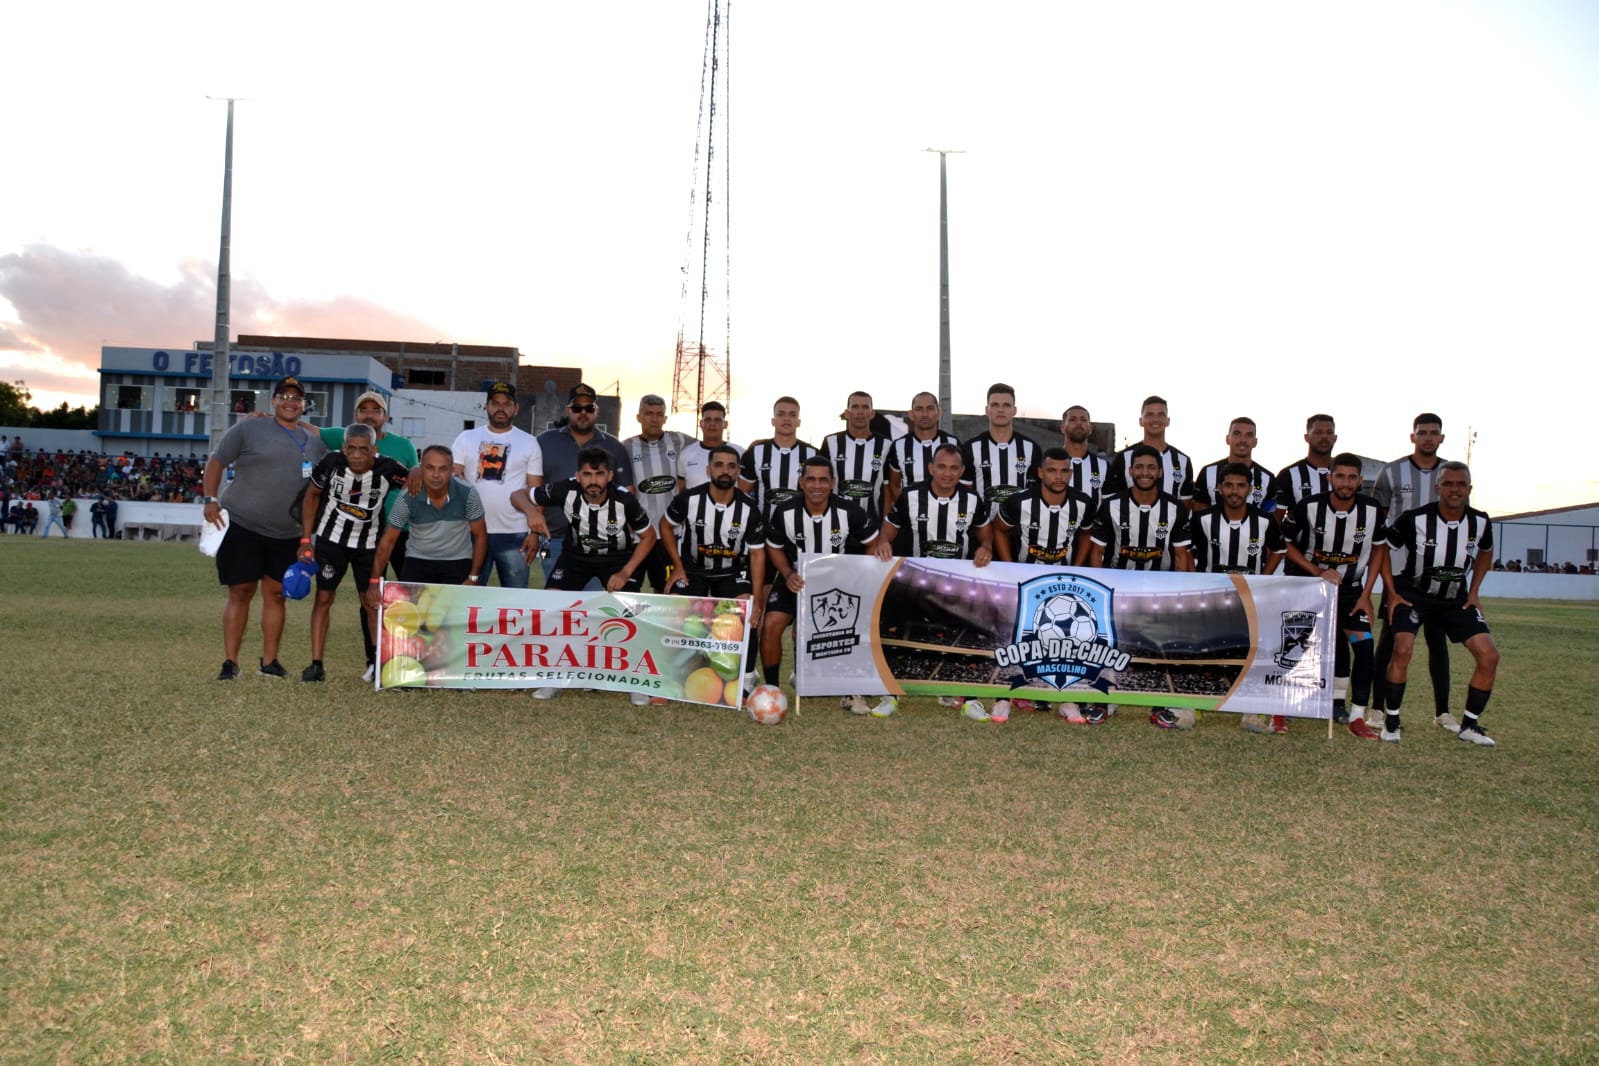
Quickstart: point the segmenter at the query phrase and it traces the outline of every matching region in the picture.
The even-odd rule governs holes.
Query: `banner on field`
[[[707,705],[738,706],[749,636],[747,601],[627,593],[569,592],[387,582],[381,586],[380,631],[376,687],[509,688],[587,688],[636,693]]]
[[[998,562],[979,568],[970,561],[802,555],[795,642],[798,695],[931,694],[1182,707],[1330,719],[1337,589],[1318,578],[1072,569]]]

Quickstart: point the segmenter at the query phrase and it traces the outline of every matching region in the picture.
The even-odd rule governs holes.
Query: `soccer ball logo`
[[[1039,639],[1048,640],[1090,642],[1098,636],[1098,629],[1092,607],[1075,596],[1060,593],[1040,605],[1035,615],[1032,628]]]
[[[759,724],[774,725],[783,721],[788,710],[788,700],[779,686],[764,684],[755,688],[746,699],[745,708],[750,718]]]

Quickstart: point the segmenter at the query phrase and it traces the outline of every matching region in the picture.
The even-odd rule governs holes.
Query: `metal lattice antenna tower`
[[[713,399],[729,405],[731,377],[731,290],[729,109],[731,0],[708,0],[706,35],[702,66],[701,89],[689,207],[689,221],[680,300],[681,304],[673,379],[672,410],[698,412],[701,405]],[[691,283],[698,277],[698,300],[691,297]]]

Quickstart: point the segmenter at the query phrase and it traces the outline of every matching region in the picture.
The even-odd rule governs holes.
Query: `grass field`
[[[543,705],[514,692],[372,692],[362,684],[353,601],[337,604],[325,686],[246,677],[218,685],[222,592],[192,547],[0,539],[0,959],[0,1061],[543,1062],[1599,1062],[1599,786],[1599,606],[1489,602],[1505,664],[1486,721],[1501,747],[1479,751],[1428,725],[1426,682],[1414,683],[1405,741],[1395,749],[1301,722],[1289,738],[1251,736],[1217,713],[1186,735],[1158,731],[1128,713],[1095,730],[1024,714],[1003,727],[967,722],[923,699],[886,721],[849,717],[821,699],[776,729],[703,707],[631,708],[623,696],[571,695]],[[292,604],[284,663],[295,676],[308,660],[308,606]]]

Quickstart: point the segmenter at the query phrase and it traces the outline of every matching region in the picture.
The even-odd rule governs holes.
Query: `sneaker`
[[[1290,732],[1286,716],[1275,715],[1270,718],[1270,729],[1272,734],[1279,735],[1286,735]]]
[[[1165,708],[1156,708],[1151,711],[1149,718],[1150,724],[1160,729],[1174,729],[1178,727],[1176,716],[1169,710]]]
[[[1013,709],[1018,712],[1033,712],[1037,710],[1037,706],[1034,701],[1027,699],[1017,699],[1011,702]]]
[[[1458,735],[1462,730],[1462,725],[1448,712],[1443,713],[1435,716],[1435,724],[1444,729],[1450,732]]]
[[[1362,718],[1352,718],[1348,724],[1349,732],[1355,736],[1364,739],[1380,739],[1378,733]]]
[[[741,686],[741,694],[746,696],[759,686],[764,683],[764,679],[758,671],[750,670],[743,675]]]
[[[672,701],[666,697],[660,696],[649,697],[648,703],[652,706],[664,706],[670,704]]]
[[[1258,734],[1267,734],[1271,732],[1265,717],[1259,714],[1246,714],[1241,716],[1241,726],[1246,731]]]
[[[966,699],[962,705],[962,713],[965,718],[976,721],[989,721],[989,716],[984,706],[978,699]]]
[[[958,708],[962,706],[964,702],[962,698],[957,696],[942,696],[937,699],[940,706],[950,708]]]
[[[637,692],[630,694],[629,699],[632,706],[648,706],[650,703],[650,698],[648,694],[644,692]]]
[[[1198,712],[1192,708],[1169,708],[1168,710],[1176,724],[1177,729],[1188,730],[1194,728],[1198,718]]]
[[[555,687],[543,687],[534,689],[532,695],[535,700],[549,700],[554,698],[559,694],[559,689]]]
[[[274,659],[270,664],[261,660],[258,672],[260,676],[279,678],[288,678],[287,672],[281,665],[278,660]]]
[[[375,663],[368,662],[360,679],[365,683],[371,683],[375,680],[376,674],[376,668]]]
[[[885,695],[870,711],[871,715],[878,718],[886,718],[892,715],[898,708],[898,697],[891,695]]]
[[[1067,702],[1059,705],[1057,709],[1058,715],[1070,723],[1079,725],[1085,724],[1087,720],[1078,704],[1074,702]]]
[[[325,681],[325,671],[323,665],[318,663],[312,663],[301,673],[301,682],[321,682]]]
[[[1495,747],[1495,742],[1479,725],[1474,727],[1462,727],[1457,734],[1459,740],[1486,747]]]
[[[1379,734],[1379,738],[1382,742],[1397,743],[1401,742],[1401,729],[1388,730],[1385,726]]]
[[[1011,700],[1001,699],[996,701],[989,715],[990,721],[1002,724],[1008,722],[1012,708]]]
[[[1091,725],[1104,725],[1108,719],[1108,712],[1105,705],[1092,705],[1085,711],[1083,716],[1086,724]]]
[[[232,660],[225,660],[222,665],[219,673],[217,677],[217,681],[232,681],[238,678],[240,672],[237,663]]]
[[[859,715],[866,715],[871,712],[872,706],[864,697],[856,695],[841,698],[841,708],[849,713]]]

